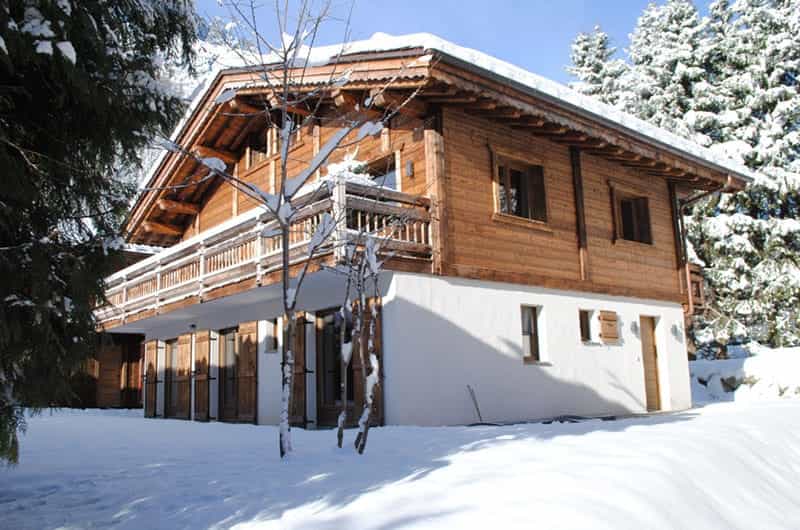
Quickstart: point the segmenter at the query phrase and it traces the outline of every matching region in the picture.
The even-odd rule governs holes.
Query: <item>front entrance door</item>
[[[658,358],[655,337],[655,319],[651,317],[640,316],[640,324],[643,362],[645,382],[646,398],[647,411],[656,411],[661,409],[660,402],[658,366]]]
[[[317,409],[318,425],[323,426],[336,426],[341,409],[342,401],[342,394],[341,390],[344,383],[342,365],[340,337],[341,329],[341,320],[338,316],[338,309],[317,313],[316,331],[317,337]],[[349,423],[353,422],[355,413],[354,392],[354,383],[352,363],[347,366],[347,411]]]

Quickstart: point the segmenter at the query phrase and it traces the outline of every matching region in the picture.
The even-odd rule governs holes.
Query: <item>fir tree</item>
[[[692,85],[704,75],[696,53],[702,33],[700,18],[694,5],[688,0],[669,0],[663,5],[650,4],[639,19],[636,28],[630,37],[631,41],[628,52],[631,63],[631,73],[625,77],[621,90],[627,93],[627,99],[622,104],[623,109],[674,133],[691,137],[691,131],[687,126],[683,116],[692,109]]]
[[[24,427],[23,406],[35,409],[71,400],[70,380],[97,341],[92,310],[95,302],[103,295],[103,278],[115,264],[113,247],[119,239],[120,222],[135,188],[129,176],[149,138],[169,131],[184,107],[182,101],[165,90],[157,74],[163,58],[189,60],[195,35],[193,7],[189,0],[122,0],[114,1],[28,0],[24,2],[0,2],[0,165],[5,179],[0,194],[0,457],[14,461],[17,451],[17,431]]]
[[[762,175],[746,191],[714,200],[695,210],[689,235],[699,257],[707,264],[707,279],[715,296],[711,314],[697,322],[696,328],[700,341],[712,344],[755,340],[773,346],[795,345],[800,343],[800,185],[800,94],[797,76],[800,72],[800,47],[798,17],[800,1],[745,0],[735,3],[724,31],[710,36],[729,52],[722,56],[722,73],[714,83],[728,98],[728,108],[722,112],[721,142],[716,147],[741,160]]]
[[[798,81],[800,62],[800,0],[716,0],[710,4],[708,16],[700,20],[694,7],[687,0],[670,0],[662,5],[650,4],[639,19],[628,52],[631,67],[619,81],[618,107],[741,161],[762,176],[742,193],[714,197],[696,207],[688,224],[688,236],[698,259],[706,265],[706,278],[713,296],[711,312],[693,326],[697,341],[709,351],[727,343],[754,340],[773,346],[800,344],[800,192],[800,93]]]
[[[611,44],[609,36],[596,25],[591,33],[580,33],[573,42],[571,49],[571,56],[572,66],[567,68],[568,72],[575,76],[580,81],[569,84],[572,88],[584,94],[596,97],[609,104],[616,104],[619,98],[620,92],[619,81],[626,72],[627,66],[624,61],[617,59],[612,59],[617,50]]]

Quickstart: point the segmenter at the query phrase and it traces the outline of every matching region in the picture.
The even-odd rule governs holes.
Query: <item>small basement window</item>
[[[592,331],[592,311],[586,310],[579,310],[579,314],[580,332],[581,341],[585,343],[589,342],[593,342],[594,337]]]
[[[395,154],[393,153],[372,162],[367,165],[367,171],[369,178],[381,186],[388,188],[397,190],[398,179],[396,169]]]
[[[541,307],[535,306],[521,306],[522,335],[523,343],[523,361],[526,363],[535,363],[541,361],[541,356],[539,322],[541,311]]]
[[[519,162],[501,159],[497,167],[497,176],[498,188],[497,209],[499,213],[528,219],[541,222],[547,222],[546,196],[543,170],[542,166],[525,164]]]
[[[637,197],[626,195],[618,195],[616,200],[617,232],[617,236],[621,239],[649,244],[652,244],[652,237],[648,199],[645,197]]]

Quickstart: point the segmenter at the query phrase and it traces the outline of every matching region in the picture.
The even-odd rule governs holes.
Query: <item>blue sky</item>
[[[351,40],[366,38],[378,31],[394,34],[430,32],[464,46],[475,48],[562,83],[570,80],[564,68],[569,62],[569,46],[576,33],[590,30],[598,23],[611,37],[618,48],[626,47],[629,33],[649,0],[403,0],[356,0],[351,26]],[[219,6],[217,0],[196,0],[200,15],[227,15],[227,10]],[[343,25],[332,23],[323,34],[320,39],[324,45],[342,41]],[[349,0],[334,0],[334,11],[344,17],[350,5]],[[269,0],[262,0],[264,23],[273,3]]]

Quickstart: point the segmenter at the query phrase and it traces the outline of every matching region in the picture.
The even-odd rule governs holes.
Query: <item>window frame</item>
[[[543,307],[540,305],[520,304],[522,355],[523,364],[547,364],[543,357],[542,336],[542,313]],[[531,333],[527,333],[526,324],[529,319],[531,324],[530,329]],[[535,352],[533,347],[535,344]]]
[[[610,180],[609,185],[611,198],[613,233],[611,242],[616,243],[622,242],[654,246],[652,215],[650,208],[650,197],[645,191],[621,186]],[[625,229],[623,219],[623,210],[622,205],[623,201],[630,201],[634,203],[632,210],[634,239],[625,237]],[[642,231],[641,219],[636,218],[643,212],[646,216],[646,230]],[[639,200],[644,205],[643,209],[637,209],[636,204]],[[642,237],[645,232],[647,237]]]
[[[383,186],[385,182],[380,182],[376,179],[382,175],[380,175],[373,177],[371,170],[381,164],[390,160],[393,166],[395,187],[387,188],[397,191],[402,191],[402,182],[401,159],[400,150],[396,151],[391,151],[384,154],[382,156],[376,157],[365,164],[368,178]],[[385,172],[382,176],[386,176]]]
[[[531,227],[541,228],[550,231],[550,216],[552,209],[549,202],[548,185],[544,162],[534,157],[520,157],[501,151],[490,145],[493,189],[493,200],[494,206],[493,219],[495,220],[513,223]],[[511,188],[501,181],[500,168],[510,168],[520,172],[530,179],[534,168],[539,168],[541,176],[541,189],[544,195],[541,206],[543,210],[543,219],[532,217],[534,210],[533,203],[529,205],[529,216],[523,216],[503,211],[501,200],[501,190],[507,190]],[[509,203],[509,196],[506,191],[506,203]],[[529,190],[529,198],[534,196]]]

